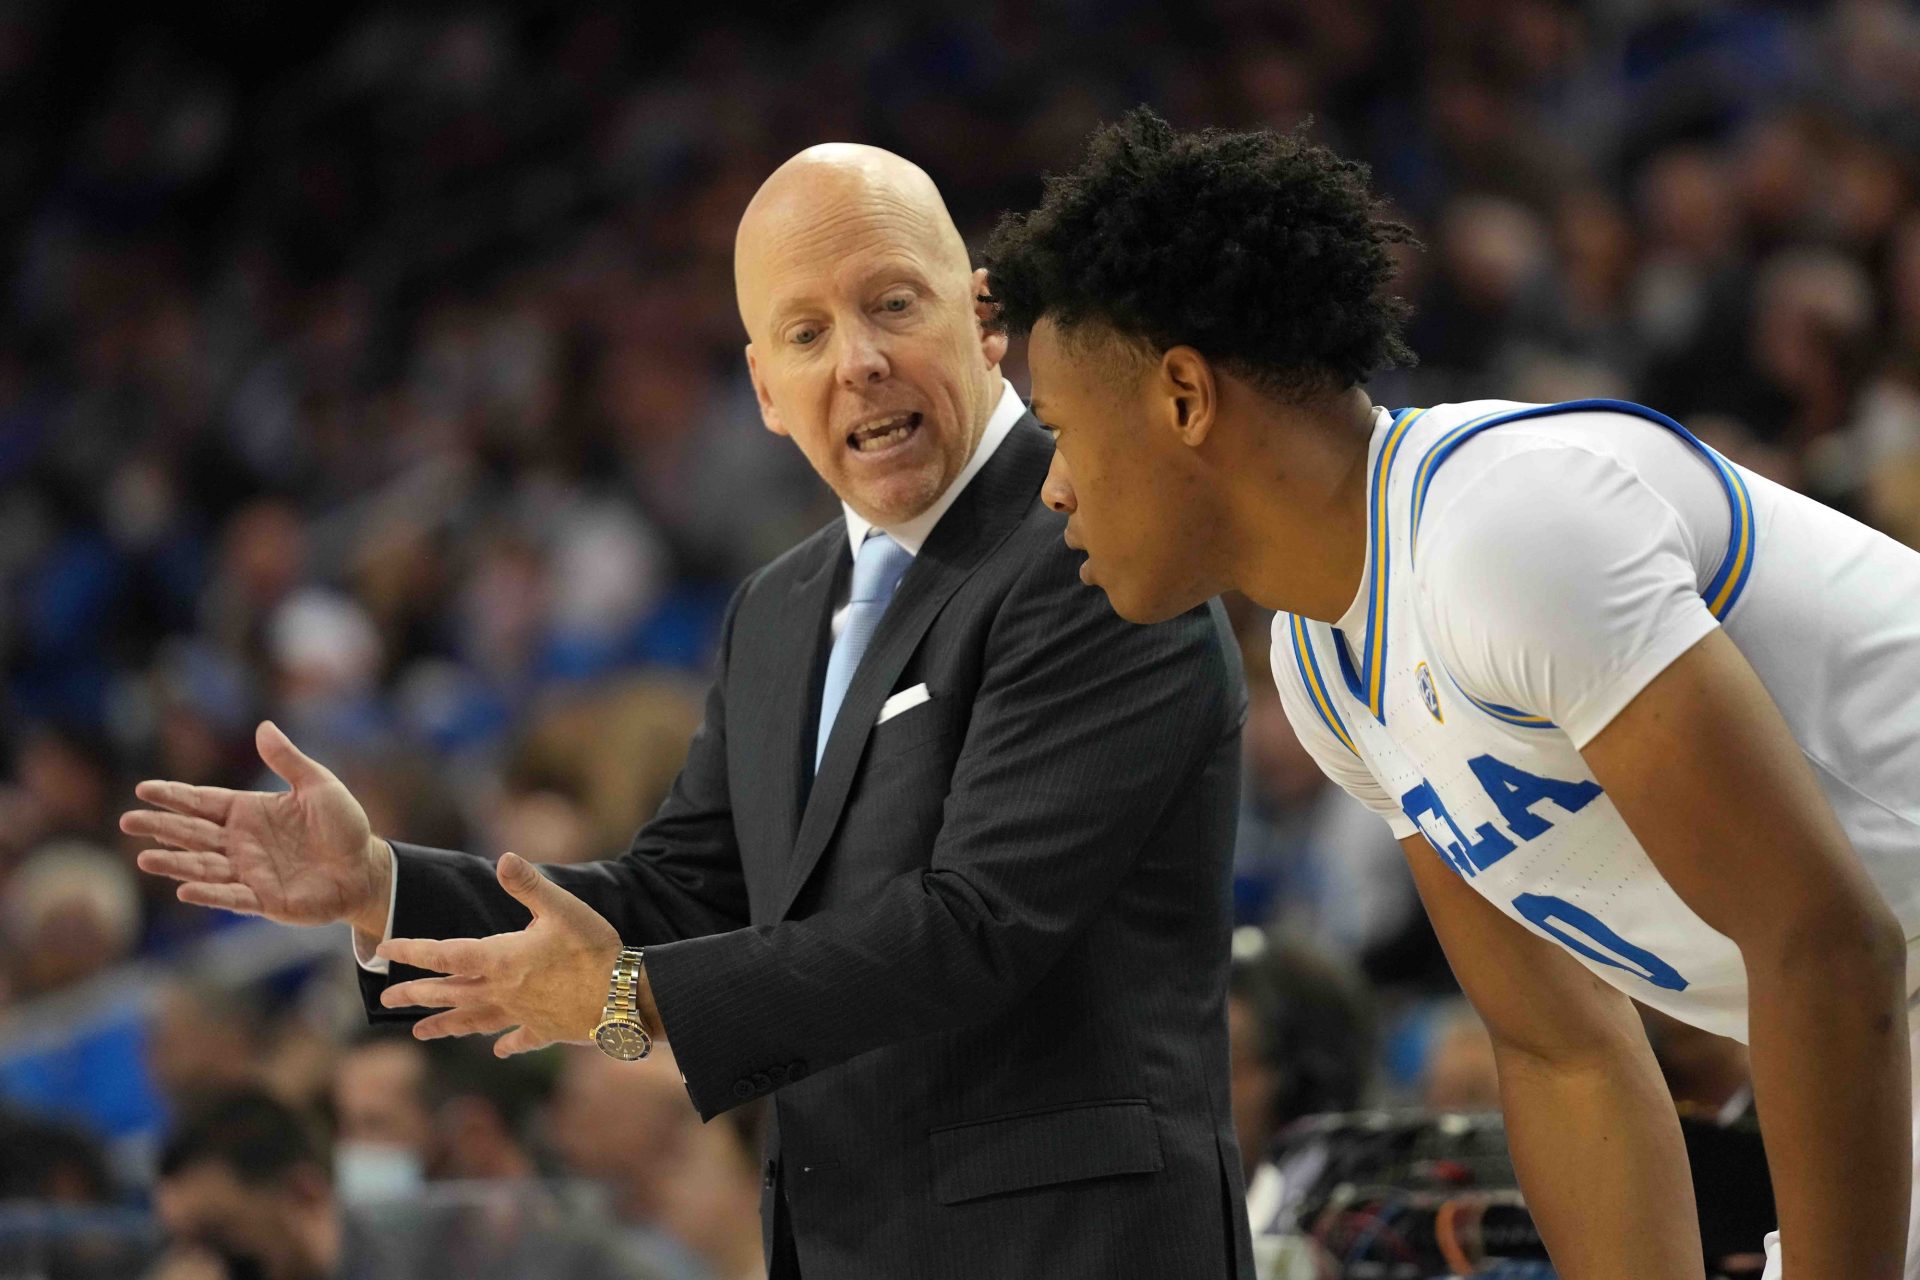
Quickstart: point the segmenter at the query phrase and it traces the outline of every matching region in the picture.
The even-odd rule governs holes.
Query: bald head
[[[888,530],[927,509],[966,467],[1003,392],[998,366],[1007,342],[976,301],[985,289],[985,271],[976,272],[941,195],[925,171],[898,156],[866,145],[824,144],[799,153],[772,174],[751,201],[738,226],[735,261],[737,302],[750,340],[745,352],[764,422],[773,433],[790,438],[842,500],[872,523]]]
[[[932,265],[965,276],[970,270],[968,251],[937,187],[925,170],[892,152],[863,144],[825,143],[807,148],[786,161],[764,182],[745,210],[736,234],[735,265],[737,303],[751,339],[761,340],[768,318],[770,279],[782,265],[814,260],[843,248],[837,232],[851,227],[860,239],[892,236]]]

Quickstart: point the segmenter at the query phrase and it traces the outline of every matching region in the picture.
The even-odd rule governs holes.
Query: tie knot
[[[870,534],[860,548],[854,563],[849,603],[867,603],[889,599],[912,560],[911,554],[887,535],[876,531]]]

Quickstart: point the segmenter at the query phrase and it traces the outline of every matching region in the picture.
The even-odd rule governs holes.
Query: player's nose
[[[1077,511],[1077,501],[1063,456],[1056,449],[1041,491],[1042,501],[1051,509],[1060,513],[1070,515]]]

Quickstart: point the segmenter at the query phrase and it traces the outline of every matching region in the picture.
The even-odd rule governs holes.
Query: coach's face
[[[793,439],[828,485],[858,513],[877,524],[890,525],[922,513],[950,485],[972,456],[999,396],[1004,336],[986,331],[976,299],[984,290],[984,274],[970,270],[965,248],[930,180],[913,165],[877,149],[833,144],[802,152],[768,179],[743,218],[735,251],[739,309],[751,337],[746,355],[766,427]]]
[[[1211,382],[1196,387],[1191,380],[1201,360],[1189,349],[1179,347],[1159,358],[1098,333],[1065,332],[1048,316],[1032,330],[1028,353],[1034,412],[1055,436],[1056,452],[1041,494],[1048,506],[1069,516],[1065,536],[1068,546],[1088,553],[1080,577],[1105,591],[1115,612],[1131,622],[1152,623],[1178,616],[1225,587],[1208,568],[1220,525],[1201,449],[1212,411]]]

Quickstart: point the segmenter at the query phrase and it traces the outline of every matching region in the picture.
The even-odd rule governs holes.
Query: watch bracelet
[[[618,1012],[630,1015],[639,1022],[638,981],[644,954],[639,948],[623,947],[617,957],[612,971],[609,994],[604,1009],[606,1013]]]

